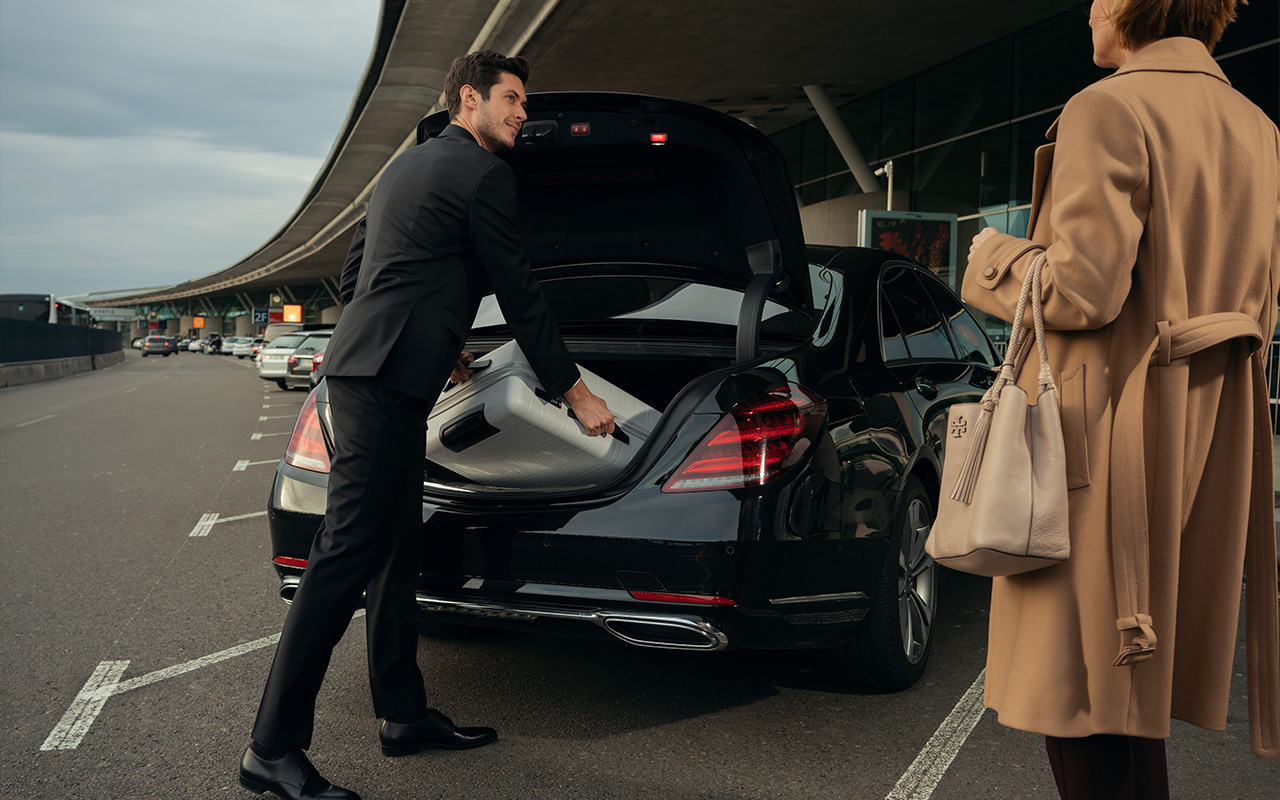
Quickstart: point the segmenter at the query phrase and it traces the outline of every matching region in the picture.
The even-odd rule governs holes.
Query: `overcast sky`
[[[379,0],[224,0],[214,3],[189,0],[0,0],[0,292],[72,294],[173,284],[229,266],[262,245],[294,213],[339,132],[369,56],[378,20]]]

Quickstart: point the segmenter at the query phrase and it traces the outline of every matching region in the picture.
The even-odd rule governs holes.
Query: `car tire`
[[[915,684],[924,672],[931,650],[936,619],[939,567],[925,551],[924,545],[935,517],[935,503],[920,481],[915,476],[908,476],[902,495],[899,514],[895,517],[890,553],[872,597],[871,608],[852,638],[843,644],[820,653],[819,662],[825,674],[841,682],[884,692],[902,691]]]
[[[277,386],[282,390],[287,391],[290,389],[284,379],[280,379],[276,381]]]
[[[434,616],[420,613],[417,618],[417,627],[420,634],[431,638],[461,640],[475,639],[483,636],[490,631],[486,628],[459,623],[443,621]]]
[[[141,356],[145,358],[148,355],[144,350],[141,354]]]

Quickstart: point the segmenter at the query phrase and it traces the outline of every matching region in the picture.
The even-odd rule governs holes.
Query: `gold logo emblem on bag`
[[[963,416],[958,416],[950,421],[950,434],[951,438],[959,438],[967,432],[967,422]]]

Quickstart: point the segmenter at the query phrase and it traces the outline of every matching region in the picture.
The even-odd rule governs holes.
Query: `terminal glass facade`
[[[895,191],[909,191],[909,211],[955,213],[959,219],[957,251],[962,275],[970,238],[985,226],[1024,236],[1028,222],[1034,149],[1045,142],[1046,130],[1072,95],[1111,72],[1094,66],[1086,12],[1070,10],[839,107],[841,117],[873,170],[893,159]],[[1215,50],[1215,57],[1232,85],[1276,121],[1280,121],[1280,25],[1275,2],[1256,2],[1241,9]],[[808,205],[859,192],[856,182],[820,120],[816,117],[777,132],[770,137],[785,153],[801,205]],[[996,339],[1004,334],[999,320],[986,320]]]

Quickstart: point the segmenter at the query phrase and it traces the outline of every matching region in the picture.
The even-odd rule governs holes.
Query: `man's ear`
[[[478,92],[469,84],[465,84],[460,89],[460,96],[461,104],[465,107],[472,110],[476,109],[480,102],[480,97]]]

